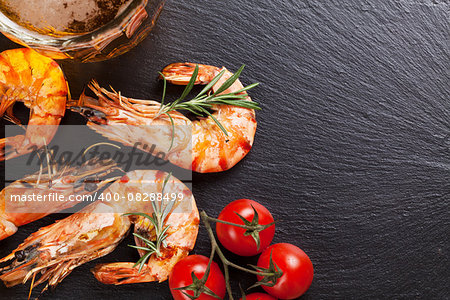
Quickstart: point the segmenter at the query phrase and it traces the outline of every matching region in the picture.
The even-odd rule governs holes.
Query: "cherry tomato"
[[[175,289],[176,288],[184,287],[192,284],[193,282],[191,275],[193,271],[198,279],[201,279],[205,273],[209,260],[210,259],[201,255],[190,255],[179,261],[174,267],[169,277],[169,286],[174,300],[190,300],[190,298],[183,294],[183,291]],[[216,262],[212,262],[210,272],[205,285],[221,298],[225,297],[226,290],[225,279]],[[214,300],[217,299],[209,295],[201,294],[198,300]],[[190,295],[193,295],[193,291],[184,291]]]
[[[246,300],[277,300],[277,299],[267,294],[261,293],[251,293],[253,294],[246,295]],[[242,300],[242,298],[239,299]]]
[[[241,256],[252,256],[262,252],[266,248],[271,244],[275,231],[275,224],[259,232],[260,244],[259,250],[257,249],[257,245],[253,237],[249,235],[245,236],[246,229],[221,223],[216,223],[216,230],[218,238],[221,243],[225,248],[234,253]],[[232,223],[244,225],[244,223],[237,214],[239,214],[247,220],[251,222],[254,217],[254,211],[252,205],[258,213],[260,225],[266,225],[272,223],[274,220],[270,212],[262,205],[253,200],[245,199],[241,199],[232,202],[223,209],[218,218],[220,220],[227,221]]]
[[[271,255],[274,263],[284,274],[278,279],[276,284],[272,287],[262,286],[266,292],[275,297],[282,299],[294,299],[305,293],[311,285],[313,278],[313,266],[311,261],[307,255],[299,248],[291,244],[285,243],[278,243],[270,246],[262,253],[258,261],[257,266],[264,268],[269,268]],[[263,278],[261,276],[257,276],[259,281]]]

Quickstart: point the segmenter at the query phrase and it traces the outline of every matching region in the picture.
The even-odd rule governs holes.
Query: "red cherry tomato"
[[[190,300],[190,298],[183,294],[182,290],[175,290],[175,288],[184,287],[193,284],[191,273],[194,272],[197,278],[201,279],[205,273],[209,260],[207,257],[200,255],[190,255],[178,262],[174,267],[169,277],[169,285],[172,295],[175,300]],[[216,262],[212,262],[210,272],[205,285],[221,298],[225,298],[226,286],[224,277]],[[205,294],[201,294],[198,300],[215,300],[216,298]],[[183,291],[190,295],[193,295],[193,291]]]
[[[246,229],[221,223],[216,223],[216,230],[218,238],[221,243],[225,248],[234,253],[241,256],[252,256],[262,252],[266,248],[271,244],[275,231],[275,224],[266,229],[259,232],[260,240],[260,247],[258,251],[257,244],[251,235],[245,236]],[[266,225],[272,223],[274,220],[270,212],[262,205],[252,200],[246,199],[242,199],[231,202],[223,209],[218,218],[220,220],[227,221],[232,223],[244,225],[244,222],[239,218],[237,214],[240,215],[250,222],[253,220],[254,214],[253,206],[258,213],[260,225]]]
[[[258,261],[257,266],[264,268],[269,268],[271,255],[274,263],[284,274],[278,279],[276,284],[272,287],[262,286],[266,292],[275,297],[282,299],[294,299],[305,293],[311,285],[313,278],[313,266],[311,261],[307,255],[299,248],[291,244],[285,243],[278,243],[270,246],[262,253]],[[263,278],[261,276],[257,276],[259,281]]]
[[[261,293],[251,293],[253,294],[246,295],[246,300],[277,300],[277,299],[267,294]],[[242,300],[242,298],[239,299]]]

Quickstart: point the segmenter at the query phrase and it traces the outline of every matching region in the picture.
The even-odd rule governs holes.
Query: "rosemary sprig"
[[[163,94],[160,109],[156,117],[165,114],[170,118],[172,125],[172,141],[169,150],[172,148],[174,136],[174,123],[172,118],[169,113],[170,111],[179,110],[186,110],[198,116],[210,116],[227,137],[228,133],[224,126],[207,110],[210,109],[215,105],[229,105],[258,110],[262,109],[261,108],[258,103],[251,100],[246,100],[247,96],[245,92],[259,85],[259,83],[253,83],[237,91],[224,94],[221,94],[235,83],[244,69],[245,65],[242,65],[237,72],[228,79],[213,93],[208,93],[224,74],[226,70],[223,70],[210,81],[195,97],[188,101],[182,102],[192,90],[199,72],[199,67],[197,64],[189,82],[182,93],[180,97],[171,103],[164,104],[164,100],[166,93],[166,77],[161,72],[160,74],[164,81]]]
[[[157,257],[161,257],[161,246],[166,247],[167,230],[169,229],[170,225],[165,224],[167,217],[171,211],[174,205],[175,201],[170,201],[167,205],[163,207],[164,195],[164,190],[169,180],[172,175],[170,172],[164,180],[162,190],[161,192],[162,196],[161,202],[158,206],[155,202],[158,200],[152,201],[153,212],[151,216],[145,213],[128,213],[123,215],[125,216],[134,215],[141,216],[149,220],[153,224],[155,232],[156,237],[156,241],[151,241],[144,237],[136,233],[133,233],[134,236],[142,240],[146,246],[146,247],[137,246],[133,245],[127,245],[130,247],[141,250],[147,251],[147,253],[143,256],[135,263],[134,267],[139,266],[139,273],[147,261],[154,253]]]

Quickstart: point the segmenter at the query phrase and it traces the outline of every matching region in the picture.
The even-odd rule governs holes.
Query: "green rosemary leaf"
[[[154,212],[152,213],[152,217],[149,217],[154,221],[155,227],[155,228],[160,226],[159,225],[159,224],[157,216],[159,208],[156,204],[156,199],[155,201],[151,201],[151,204]]]
[[[239,77],[243,70],[245,66],[246,65],[242,65],[237,72],[233,74],[230,78],[225,81],[223,85],[216,90],[213,95],[216,95],[221,93],[230,87]]]
[[[143,247],[132,245],[128,245],[129,247],[141,250],[150,251],[151,251],[153,250],[145,247]]]
[[[140,273],[142,269],[146,262],[153,253],[151,252],[149,252],[145,254],[142,258],[142,260],[139,267],[138,273]]]
[[[155,246],[157,245],[152,242],[149,243],[145,242],[146,245],[154,252],[158,252],[158,248]]]
[[[194,110],[197,108],[196,107],[192,107],[192,109],[188,106],[181,108],[182,109],[189,111],[194,114],[199,116],[203,115],[199,112]]]
[[[186,98],[186,97],[191,91],[194,85],[198,75],[199,67],[197,64],[196,66],[190,80],[188,84],[184,90],[181,96],[176,100],[175,99],[174,105],[175,105]]]
[[[190,100],[189,102],[193,101],[200,102],[209,97],[211,96],[207,94],[205,94],[199,97],[197,97],[197,96]]]
[[[227,100],[243,100],[247,97],[244,95],[237,95],[233,94],[229,93],[231,94],[225,94],[217,95],[213,97],[211,95],[210,99],[208,99],[204,102],[209,103],[215,101],[224,99]]]
[[[237,105],[241,107],[257,110],[261,110],[261,108],[258,103],[251,101],[247,101],[243,100],[245,101],[237,101],[237,103],[233,103],[233,105]]]
[[[204,89],[194,98],[200,98],[198,97],[204,94],[210,90],[217,82],[223,75],[225,72],[225,70],[222,70],[219,74],[215,76],[211,82],[204,87]]]
[[[148,253],[140,258],[139,259],[133,266],[133,268],[139,265],[140,265],[139,273],[146,261],[154,252],[148,252]]]
[[[169,172],[165,179],[164,179],[163,183],[162,192],[160,193],[164,194],[164,190],[171,176],[172,176],[172,172]]]
[[[217,100],[219,101],[214,101],[212,104],[228,105],[237,106],[245,108],[253,109],[257,110],[261,110],[261,108],[254,102],[247,101],[243,100],[236,100],[232,101],[222,100]]]
[[[247,95],[245,94],[240,94],[232,92],[231,93],[215,95],[213,97],[212,95],[208,97],[209,99],[207,100],[223,99],[221,98],[230,99],[246,99],[247,97]],[[208,100],[207,102],[209,102]]]
[[[169,225],[165,227],[160,234],[162,236],[164,236],[169,228],[171,226]]]
[[[150,247],[154,246],[154,243],[151,241],[140,235],[136,233],[131,233],[135,236],[142,240]]]
[[[202,108],[204,113],[210,116],[219,127],[224,133],[227,137],[228,136],[228,132],[227,131],[223,126],[210,112],[205,109]]]
[[[175,136],[175,126],[174,121],[170,114],[167,112],[164,113],[169,117],[169,118],[171,122],[172,129],[171,142],[170,146],[168,150],[169,153],[171,149],[172,149]]]
[[[156,228],[158,225],[155,219],[151,217],[147,214],[143,213],[127,213],[122,215],[125,216],[136,215],[141,216],[148,219]]]
[[[139,260],[133,265],[133,269],[134,268],[137,266],[142,262],[143,258],[142,256],[140,259],[139,257]]]
[[[164,220],[165,220],[167,216],[168,216],[172,209],[175,203],[175,201],[173,201],[169,200],[169,202],[164,209],[164,211],[163,211],[161,219]]]
[[[195,113],[202,115],[203,113],[202,109],[200,108],[211,108],[212,106],[212,104],[208,102],[187,103],[187,102],[179,106],[180,110],[181,109],[189,108],[195,111]]]
[[[241,93],[245,91],[247,91],[259,85],[261,83],[254,83],[252,84],[251,84],[235,92],[236,93]]]
[[[161,239],[162,239],[162,242],[165,243],[166,242],[165,239],[166,239],[168,235],[166,234],[164,234]],[[168,224],[167,229],[169,226]]]
[[[164,104],[164,103],[166,92],[167,82],[166,78],[163,73],[159,72],[160,75],[163,79],[163,92],[161,102],[161,108]]]

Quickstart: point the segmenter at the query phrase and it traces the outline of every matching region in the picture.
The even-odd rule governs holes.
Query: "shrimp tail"
[[[128,262],[120,262],[118,263],[100,264],[94,267],[91,271],[94,275],[96,279],[100,282],[104,284],[111,284],[118,285],[131,283],[136,282],[149,282],[157,280],[155,275],[151,275],[148,267],[144,265],[140,273],[134,263]]]
[[[13,223],[5,219],[0,217],[0,240],[2,240],[16,233],[18,229],[16,225]]]
[[[161,72],[168,82],[177,85],[187,85],[191,78],[197,65],[199,66],[199,71],[196,79],[195,84],[200,84],[204,85],[209,83],[220,71],[220,68],[213,66],[199,64],[189,63],[174,63],[165,67]]]
[[[189,252],[188,250],[179,248],[175,249],[165,249],[165,252],[164,256],[158,259],[150,259],[146,265],[145,263],[139,272],[139,266],[136,266],[135,263],[128,262],[124,262],[100,264],[94,267],[91,271],[97,280],[105,284],[111,284],[118,285],[136,283],[151,282],[156,281],[161,282],[167,280],[170,272],[178,261],[187,256]]]

